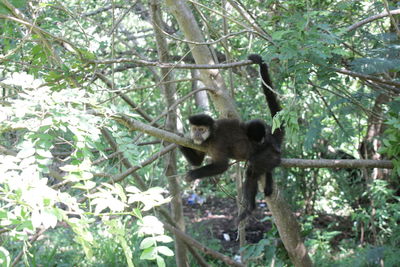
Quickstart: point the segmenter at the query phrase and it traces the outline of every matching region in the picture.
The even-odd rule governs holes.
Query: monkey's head
[[[214,120],[209,116],[205,114],[196,114],[198,115],[193,115],[189,117],[190,127],[190,134],[191,138],[195,144],[201,144],[205,142],[211,136],[214,125]]]

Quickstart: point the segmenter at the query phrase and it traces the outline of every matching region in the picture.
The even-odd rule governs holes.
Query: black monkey
[[[246,217],[256,208],[255,203],[258,181],[265,175],[265,182],[264,193],[267,197],[272,194],[272,170],[280,164],[281,154],[281,145],[283,140],[284,132],[283,126],[272,133],[271,127],[261,120],[257,119],[246,122],[242,122],[236,119],[223,119],[215,120],[205,114],[198,114],[189,117],[190,127],[190,136],[194,143],[202,145],[206,148],[206,152],[202,152],[186,147],[180,146],[180,149],[187,160],[193,165],[197,166],[201,165],[206,154],[210,156],[212,160],[211,164],[189,171],[186,176],[186,181],[190,182],[199,179],[220,174],[227,170],[229,166],[229,159],[234,159],[242,161],[248,161],[248,167],[246,171],[246,177],[244,185],[244,201],[245,209],[239,216],[239,222]],[[272,117],[282,109],[273,90],[272,83],[270,79],[267,66],[259,55],[249,55],[249,59],[255,63],[259,64],[261,76],[263,81],[262,86]]]

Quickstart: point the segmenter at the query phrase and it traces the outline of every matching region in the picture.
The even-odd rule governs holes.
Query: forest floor
[[[229,198],[223,198],[209,197],[202,205],[198,204],[189,204],[187,199],[183,199],[184,203],[184,215],[187,220],[188,226],[188,233],[201,243],[221,252],[236,254],[239,248],[239,241],[237,237],[238,230],[235,221],[238,213],[235,199]],[[331,214],[318,214],[313,223],[314,229],[328,229],[331,231],[338,231],[338,235],[331,239],[331,244],[335,249],[343,239],[355,238],[350,217],[342,216]],[[271,218],[271,214],[266,206],[265,202],[257,202],[257,208],[249,219],[246,225],[246,239],[248,244],[258,243],[261,239],[266,238],[264,234],[271,230],[272,226],[271,219],[262,220],[268,216]]]
[[[239,246],[239,241],[237,237],[237,227],[235,224],[235,220],[238,214],[235,200],[230,198],[217,198],[213,197],[208,199],[201,205],[197,203],[193,204],[189,204],[186,198],[184,201],[184,214],[190,225],[189,229],[195,229],[194,238],[204,244],[210,244],[211,239],[216,241],[216,246],[222,246],[222,251],[227,252],[237,253]],[[265,233],[271,229],[271,220],[261,221],[261,220],[270,214],[267,210],[265,202],[257,202],[258,206],[256,210],[248,220],[246,227],[246,239],[248,243],[256,243],[263,238]]]

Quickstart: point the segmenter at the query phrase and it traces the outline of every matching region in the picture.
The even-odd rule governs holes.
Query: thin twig
[[[400,9],[395,9],[397,10],[391,10],[389,14],[387,11],[370,17],[360,21],[352,25],[347,28],[347,32],[353,31],[354,30],[368,23],[381,18],[391,15],[396,15],[400,14]]]
[[[369,80],[379,83],[386,84],[394,86],[393,88],[392,86],[393,91],[400,93],[400,82],[390,81],[392,80],[387,80],[377,77],[369,75],[365,75],[360,73],[353,72],[345,69],[331,68],[336,72],[355,77],[362,79]]]
[[[222,261],[226,264],[232,266],[243,267],[245,266],[241,263],[235,261],[229,257],[211,249],[203,245],[177,228],[172,226],[172,225],[165,223],[164,222],[164,227],[169,231],[180,238],[189,246],[195,247],[196,248],[205,254],[213,257]]]

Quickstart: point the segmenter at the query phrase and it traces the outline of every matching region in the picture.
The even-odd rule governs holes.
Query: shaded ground
[[[187,199],[184,199],[184,214],[186,219],[192,223],[190,228],[194,228],[199,235],[199,237],[194,237],[200,241],[205,240],[219,239],[218,240],[224,251],[230,251],[234,253],[238,251],[239,247],[239,242],[237,239],[237,227],[235,224],[235,219],[238,213],[235,200],[228,198],[218,198],[210,197],[202,205],[198,204],[188,204]],[[256,243],[264,237],[264,233],[271,229],[271,222],[267,220],[263,222],[260,221],[268,215],[265,203],[259,203],[258,207],[251,218],[248,221],[246,228],[246,240],[250,243]]]
[[[184,199],[184,214],[190,229],[195,229],[191,231],[194,235],[195,239],[208,246],[212,243],[223,248],[218,250],[223,253],[230,252],[235,255],[239,248],[239,242],[237,239],[237,227],[234,223],[238,213],[235,200],[230,198],[222,198],[210,197],[202,205],[198,204],[188,204],[187,199]],[[329,241],[333,247],[337,248],[340,243],[343,239],[355,238],[355,234],[352,228],[353,222],[349,216],[340,216],[332,214],[318,214],[313,222],[313,226],[317,229],[323,229],[331,231],[338,231],[338,234]],[[271,216],[264,202],[258,202],[258,207],[249,220],[246,226],[246,239],[248,243],[256,243],[265,238],[265,234],[272,228],[271,220],[261,221],[267,216]],[[212,242],[214,239],[215,243]]]

